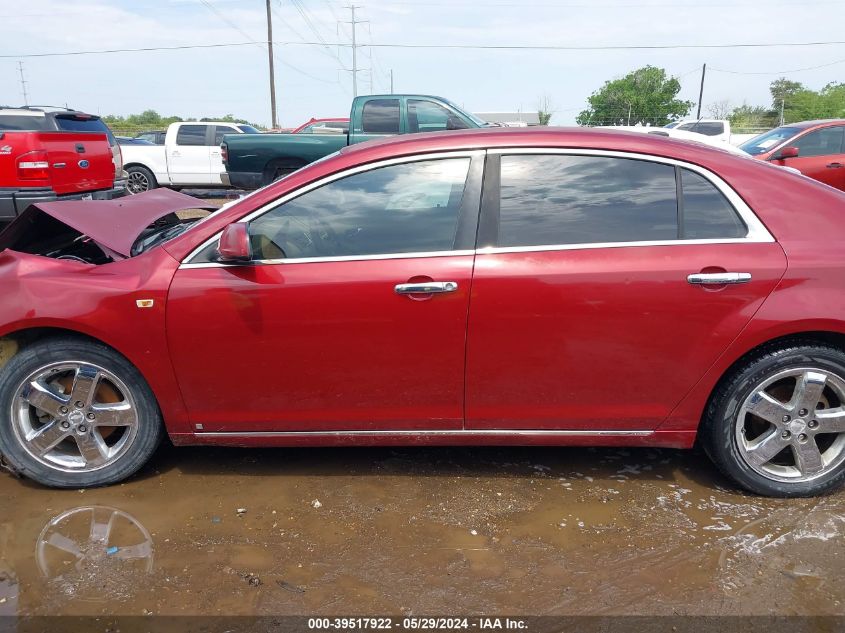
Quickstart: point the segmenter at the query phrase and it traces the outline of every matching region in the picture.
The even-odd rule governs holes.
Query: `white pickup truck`
[[[732,132],[731,125],[728,120],[710,119],[687,119],[671,123],[664,127],[680,131],[691,132],[704,135],[733,145],[738,146],[758,134],[737,134]]]
[[[260,133],[254,128],[233,123],[213,122],[178,122],[168,125],[164,145],[125,145],[121,147],[125,170],[128,174],[127,191],[132,195],[160,187],[180,188],[185,187],[205,188],[224,187],[219,174],[225,170],[220,153],[220,144],[225,134]]]

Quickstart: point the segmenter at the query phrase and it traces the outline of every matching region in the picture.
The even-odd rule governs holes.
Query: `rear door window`
[[[400,103],[398,99],[373,99],[366,102],[363,107],[362,116],[362,129],[365,134],[400,134]]]
[[[206,146],[206,131],[208,126],[202,125],[181,125],[178,131],[175,144],[185,146]]]
[[[708,136],[718,136],[724,132],[724,123],[720,122],[691,122],[677,127],[678,130],[694,132]]]
[[[225,126],[215,126],[214,145],[220,145],[223,141],[223,136],[227,134],[235,134],[240,133],[237,127],[233,127]]]
[[[502,155],[501,163],[500,219],[498,245],[503,247],[667,240],[677,239],[678,231],[675,171],[673,166],[640,160],[602,156],[546,155]]]

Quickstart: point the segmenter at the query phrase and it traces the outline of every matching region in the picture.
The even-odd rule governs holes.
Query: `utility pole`
[[[27,82],[24,75],[23,62],[18,60],[18,66],[20,77],[21,88],[25,106],[29,105],[28,100],[29,102],[28,92],[26,86]]]
[[[271,0],[266,0],[267,30],[267,37],[269,64],[269,74],[271,113],[272,129],[278,129],[274,69],[273,41],[272,34]]]
[[[697,114],[697,120],[701,120],[701,111],[703,96],[704,84],[705,80],[706,68],[706,62],[702,68],[701,82],[700,87],[700,91],[698,103]]]
[[[390,94],[394,94],[394,84],[393,69],[390,69]]]
[[[359,6],[352,4],[345,7],[351,10],[351,21],[346,23],[351,25],[352,55],[352,66],[353,90],[353,97],[357,97],[358,93],[357,86],[357,75],[359,71],[357,64],[357,52],[356,25],[365,22],[364,20],[356,20],[355,15],[355,10],[361,7]]]

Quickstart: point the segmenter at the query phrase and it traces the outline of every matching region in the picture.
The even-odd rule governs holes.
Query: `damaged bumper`
[[[73,194],[58,195],[49,188],[21,189],[6,189],[0,188],[0,222],[14,220],[32,205],[47,202],[71,200],[109,200],[126,195],[125,180],[117,180],[111,189]]]

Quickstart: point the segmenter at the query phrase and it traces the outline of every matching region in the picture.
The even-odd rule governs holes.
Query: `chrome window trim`
[[[387,435],[410,436],[422,435],[435,436],[465,436],[470,435],[493,436],[543,436],[580,437],[646,437],[654,434],[654,430],[559,430],[485,429],[423,430],[411,430],[403,429],[397,430],[385,429],[383,430],[346,430],[324,431],[277,431],[255,432],[217,432],[207,431],[195,432],[195,435],[206,437],[294,437],[299,436],[310,437],[343,436],[378,436]]]
[[[322,186],[349,176],[379,168],[393,165],[449,158],[483,158],[485,150],[464,150],[437,152],[392,158],[356,166],[327,176],[308,184],[266,204],[237,221],[242,222],[249,222],[287,202]],[[454,255],[470,255],[475,252],[471,250],[450,250],[444,251],[405,253],[395,253],[364,255],[281,259],[251,261],[249,265],[291,264],[347,261],[358,261],[428,257],[440,257]],[[197,247],[182,261],[180,268],[205,268],[243,266],[243,264],[228,264],[213,262],[192,263],[191,260],[213,243],[219,241],[222,231],[220,231]]]
[[[687,169],[700,175],[717,188],[726,198],[748,229],[745,237],[735,238],[679,239],[644,241],[538,245],[505,247],[488,247],[478,250],[479,254],[607,248],[659,246],[748,243],[753,242],[775,242],[774,238],[762,222],[734,189],[715,173],[701,166],[671,158],[642,153],[607,150],[532,147],[530,148],[497,148],[488,150],[488,154],[505,155],[536,154],[545,155],[572,155],[597,156],[643,160]]]

